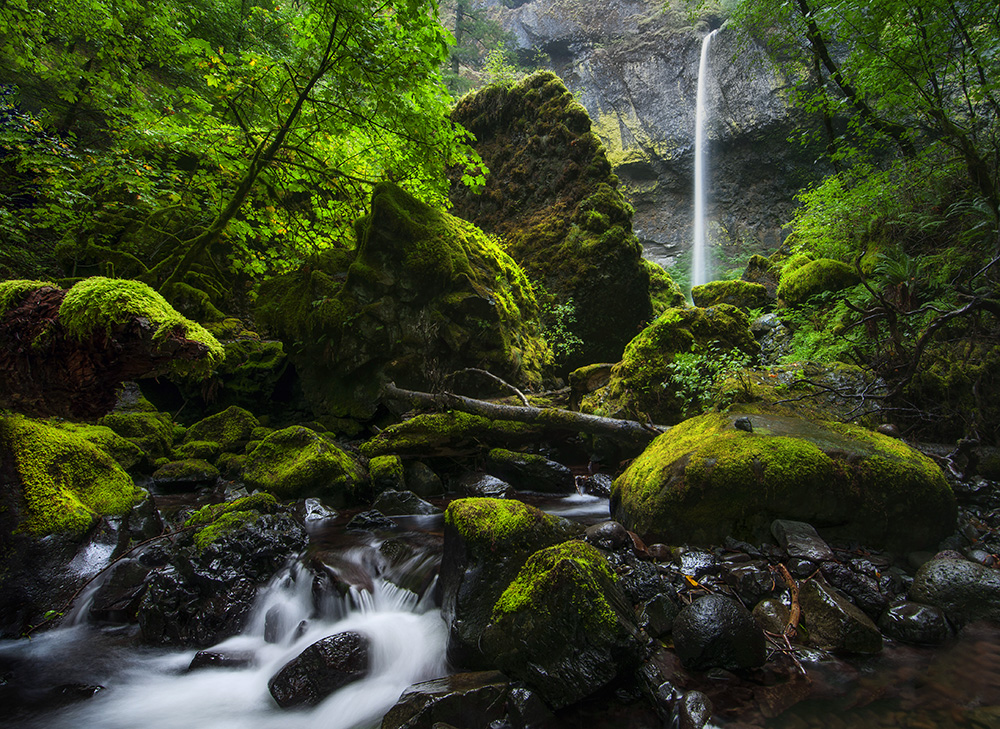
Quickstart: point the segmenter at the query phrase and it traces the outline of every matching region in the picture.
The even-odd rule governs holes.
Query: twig
[[[801,614],[801,610],[798,598],[799,592],[798,586],[785,565],[778,563],[777,568],[789,589],[791,598],[790,614],[787,625],[784,629],[783,633],[787,639],[796,636],[799,621]]]
[[[499,384],[515,394],[526,408],[531,406],[527,398],[519,389],[497,376],[485,370],[477,368],[467,368],[449,374],[444,381],[448,381],[460,374],[469,373],[478,374]]]

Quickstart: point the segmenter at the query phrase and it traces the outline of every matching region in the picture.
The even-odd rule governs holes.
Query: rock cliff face
[[[589,113],[635,211],[634,226],[648,258],[667,266],[688,249],[691,238],[697,77],[702,39],[711,28],[722,26],[711,46],[709,100],[710,240],[730,253],[773,249],[783,238],[782,227],[790,217],[796,191],[822,172],[815,162],[820,150],[786,140],[808,122],[789,113],[786,87],[769,65],[761,48],[723,24],[723,18],[710,17],[693,25],[682,10],[663,10],[662,0],[607,0],[601,4],[579,0],[537,0],[519,3],[508,0],[483,0],[503,26],[513,34],[523,55],[536,57],[560,75]]]

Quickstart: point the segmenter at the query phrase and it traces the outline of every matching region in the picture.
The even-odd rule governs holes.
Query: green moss
[[[579,611],[584,627],[589,630],[597,630],[613,625],[616,617],[605,596],[604,584],[615,584],[617,579],[602,554],[594,547],[580,540],[572,540],[539,551],[531,556],[514,580],[501,595],[494,605],[493,620],[500,620],[506,615],[526,610],[537,610],[544,602],[543,598],[557,585],[568,580],[576,584],[573,594],[580,597],[573,606]]]
[[[187,484],[210,483],[215,481],[219,475],[218,469],[206,460],[195,458],[187,458],[183,460],[170,461],[158,467],[151,476],[153,482],[180,484]]]
[[[197,531],[194,537],[194,542],[197,549],[201,551],[225,535],[242,529],[258,520],[262,514],[254,511],[238,511],[224,514],[210,524]]]
[[[377,492],[388,488],[401,489],[405,483],[404,470],[402,461],[397,455],[383,455],[371,458],[369,465],[369,475]]]
[[[328,493],[335,496],[358,498],[361,489],[367,482],[367,474],[348,454],[307,428],[300,426],[293,426],[273,433],[263,440],[249,455],[244,467],[243,478],[248,487],[267,491],[283,498],[294,498]]]
[[[222,450],[233,452],[242,449],[243,445],[250,439],[255,428],[259,427],[259,422],[253,414],[246,410],[237,406],[232,406],[221,412],[207,417],[190,427],[185,434],[185,444],[194,441],[211,441],[219,444]]]
[[[57,533],[82,534],[100,516],[125,514],[143,498],[143,492],[135,486],[128,474],[106,453],[79,435],[16,416],[0,417],[0,450],[10,455],[21,482],[24,508],[18,530],[38,535]]]
[[[543,512],[518,501],[510,499],[474,498],[452,500],[445,512],[445,523],[454,528],[469,543],[485,543],[492,546],[516,538],[519,533],[526,533],[547,521],[555,524],[554,520]]]
[[[170,453],[174,440],[174,426],[166,416],[155,411],[115,411],[102,417],[99,424],[107,427],[127,439],[141,449],[152,462]]]
[[[776,295],[789,306],[799,305],[807,301],[811,296],[828,291],[838,291],[858,283],[859,279],[857,272],[848,264],[831,259],[817,259],[789,271],[787,266],[783,271]]]
[[[657,317],[670,308],[683,308],[687,306],[686,298],[680,287],[661,266],[643,258],[643,264],[649,275],[649,286],[653,316]]]
[[[124,470],[132,470],[144,460],[145,455],[140,448],[108,427],[100,425],[74,423],[66,421],[51,421],[47,424],[79,435],[103,450],[115,459]]]
[[[744,309],[762,308],[767,302],[767,291],[764,285],[737,280],[714,281],[703,285],[693,287],[691,293],[693,302],[696,307],[705,308],[724,303]]]
[[[222,447],[218,442],[202,440],[190,440],[176,447],[173,452],[174,456],[179,460],[190,459],[214,460],[222,451]]]
[[[390,426],[360,446],[361,455],[371,458],[382,455],[423,455],[434,452],[471,453],[500,444],[516,444],[527,443],[539,436],[541,429],[530,424],[511,421],[494,420],[456,411],[419,415],[401,423]]]
[[[223,346],[200,325],[182,316],[159,294],[144,283],[132,280],[92,277],[75,284],[66,294],[59,311],[59,321],[71,335],[83,340],[100,330],[110,332],[115,326],[129,321],[135,317],[140,317],[148,321],[154,330],[153,342],[161,341],[171,334],[176,334],[205,346],[205,357],[192,362],[179,359],[172,364],[173,371],[179,374],[206,375],[224,359]]]
[[[273,495],[261,492],[253,494],[223,503],[206,505],[191,514],[184,522],[184,526],[191,526],[209,524],[225,514],[250,511],[262,513],[272,513],[278,509],[278,501]]]
[[[247,459],[247,454],[222,453],[216,461],[216,466],[219,470],[222,477],[231,480],[237,480],[241,479],[243,469]]]
[[[45,281],[17,279],[13,280],[0,281],[0,317],[4,316],[8,311],[19,306],[28,294],[37,289],[44,287],[61,288],[56,284]]]
[[[954,528],[955,499],[935,464],[900,441],[854,426],[759,413],[751,416],[753,433],[732,427],[737,414],[711,413],[685,421],[654,441],[614,483],[612,499],[619,507],[614,515],[627,527],[652,538],[682,542],[713,543],[728,535],[749,539],[764,539],[773,518],[795,518],[873,546],[910,547],[933,545]]]
[[[805,253],[797,253],[787,258],[782,264],[773,264],[779,267],[781,275],[790,274],[802,267],[812,262],[813,258],[809,255]]]

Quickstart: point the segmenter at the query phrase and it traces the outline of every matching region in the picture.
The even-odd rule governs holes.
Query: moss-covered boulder
[[[613,368],[608,385],[583,399],[582,410],[614,417],[624,417],[644,421],[648,418],[662,424],[676,423],[689,416],[702,412],[701,402],[695,397],[702,389],[714,386],[711,380],[703,383],[677,382],[672,366],[679,354],[692,354],[716,360],[725,352],[739,350],[749,359],[757,355],[758,346],[750,332],[746,314],[733,306],[721,304],[711,308],[668,309],[629,343],[621,361]],[[692,362],[692,374],[698,377],[697,362]]]
[[[451,117],[476,135],[475,147],[491,171],[484,191],[474,193],[456,182],[453,186],[454,213],[503,238],[509,251],[533,279],[540,280],[559,305],[572,301],[576,318],[570,329],[583,343],[562,362],[568,370],[591,362],[617,360],[629,340],[651,315],[649,272],[641,257],[641,246],[632,231],[632,208],[624,199],[600,141],[592,131],[589,116],[558,77],[547,71],[534,74],[512,87],[490,86],[459,101]]]
[[[767,302],[767,290],[764,285],[736,279],[734,280],[715,281],[691,288],[692,301],[696,307],[706,308],[721,304],[728,304],[743,309],[763,308]]]
[[[649,540],[667,543],[718,544],[728,535],[758,543],[768,539],[770,523],[777,518],[809,522],[826,538],[852,539],[871,546],[899,550],[933,548],[955,528],[956,501],[937,464],[900,441],[853,425],[812,421],[792,416],[759,414],[749,416],[751,432],[733,426],[740,413],[709,413],[683,422],[655,440],[613,484],[611,503],[612,517]]]
[[[133,410],[131,411],[115,411],[107,414],[99,421],[100,425],[107,427],[136,446],[143,452],[150,463],[169,455],[174,441],[175,432],[173,424],[167,416],[154,410]]]
[[[248,496],[217,504],[209,504],[191,514],[184,523],[184,527],[199,527],[194,534],[194,545],[201,552],[222,537],[256,521],[261,515],[274,513],[278,508],[278,501],[273,495],[265,493],[257,493]]]
[[[423,414],[389,427],[361,445],[359,449],[362,455],[371,458],[384,455],[449,455],[470,454],[494,446],[516,446],[537,440],[542,431],[539,427],[512,421],[494,420],[457,411]]]
[[[448,656],[453,665],[479,669],[490,664],[481,653],[479,641],[483,631],[492,618],[494,605],[531,555],[539,549],[561,543],[581,533],[583,528],[575,523],[546,513],[515,500],[483,498],[469,498],[452,501],[445,511],[444,545],[440,577],[442,592],[442,613],[449,627]]]
[[[643,258],[643,264],[649,274],[650,284],[650,295],[653,318],[657,317],[669,308],[684,308],[688,305],[686,297],[680,287],[660,265]]]
[[[798,266],[787,265],[783,271],[777,291],[777,298],[789,307],[805,303],[811,296],[826,292],[834,292],[857,284],[860,279],[854,268],[847,264],[837,260],[821,258]]]
[[[80,435],[19,416],[0,417],[0,465],[9,475],[4,480],[9,485],[1,495],[5,520],[13,530],[33,535],[61,534],[82,535],[102,516],[125,514],[144,497],[144,492],[137,488],[131,478],[110,455]]]
[[[540,385],[543,368],[550,359],[548,347],[540,336],[539,307],[525,273],[502,248],[473,225],[423,203],[392,184],[380,184],[373,193],[371,214],[357,223],[357,251],[353,259],[325,257],[294,273],[268,281],[260,291],[258,314],[284,340],[302,343],[293,359],[317,414],[368,419],[373,413],[383,383],[390,380],[403,387],[428,390],[441,376],[470,367],[484,368],[509,382],[529,387]]]
[[[129,471],[139,466],[145,460],[145,454],[139,447],[110,428],[102,425],[75,423],[67,421],[54,421],[50,424],[60,429],[77,434],[103,450],[114,458],[123,469]]]
[[[219,476],[219,470],[212,464],[202,459],[191,458],[178,461],[171,461],[160,466],[154,471],[150,478],[152,486],[159,490],[180,491],[193,490],[198,487],[213,484]]]
[[[237,406],[232,406],[223,411],[207,417],[188,428],[184,437],[184,443],[188,444],[197,441],[208,441],[218,443],[223,451],[232,452],[241,452],[246,443],[251,439],[253,432],[260,424],[256,417],[249,411]]]
[[[351,500],[357,500],[368,481],[366,472],[352,457],[317,433],[303,426],[293,426],[271,433],[250,453],[244,465],[243,478],[248,488],[262,490],[283,498],[295,498],[322,495],[335,506],[342,506]]]
[[[406,484],[402,460],[398,456],[392,455],[373,456],[369,462],[369,472],[373,493],[378,494],[387,490],[401,491],[406,490]]]
[[[621,673],[634,670],[643,655],[644,641],[640,639],[632,608],[617,585],[617,578],[600,551],[583,541],[573,540],[534,552],[494,604],[490,623],[482,637],[483,650],[502,671],[537,691],[551,708],[558,709],[576,702],[611,682]]]
[[[780,281],[781,271],[781,266],[770,258],[757,254],[751,256],[741,276],[742,281],[761,285],[765,287],[766,297],[767,302],[773,302],[776,298],[777,287]]]

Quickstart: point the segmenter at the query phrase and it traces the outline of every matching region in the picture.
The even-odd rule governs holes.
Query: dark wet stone
[[[335,519],[338,515],[337,511],[323,504],[318,498],[312,497],[304,499],[302,503],[302,514],[304,521],[311,522]]]
[[[910,602],[900,602],[889,607],[879,620],[878,625],[884,635],[893,639],[908,643],[927,645],[937,645],[946,641],[951,635],[951,631],[943,611],[937,607]]]
[[[47,695],[44,704],[48,707],[63,706],[91,699],[106,689],[100,685],[70,683],[60,685],[53,688]]]
[[[713,707],[711,700],[704,694],[698,691],[688,691],[677,705],[676,710],[679,729],[702,729],[707,725],[711,718]]]
[[[875,577],[853,569],[848,565],[841,563],[829,562],[822,565],[822,573],[827,583],[849,596],[855,604],[874,620],[884,612],[893,596],[884,591]]]
[[[595,546],[610,551],[616,551],[628,547],[632,547],[633,542],[626,529],[618,522],[609,520],[588,527],[585,532],[584,539]]]
[[[575,477],[567,467],[538,455],[519,452],[496,448],[488,452],[486,460],[486,469],[488,473],[510,483],[515,489],[551,493],[576,493]]]
[[[415,515],[427,515],[441,513],[441,509],[422,499],[411,491],[384,490],[377,498],[373,505],[374,509],[388,516]]]
[[[680,608],[676,601],[665,594],[660,594],[640,604],[637,610],[637,623],[649,635],[654,638],[659,638],[669,633]]]
[[[752,545],[744,541],[738,540],[728,535],[724,540],[723,545],[728,551],[741,552],[746,554],[752,558],[757,559],[761,558],[762,554],[760,550]]]
[[[754,621],[750,613],[737,600],[719,595],[708,595],[697,600],[680,611],[673,623],[673,638],[676,652],[686,668],[697,670],[720,668],[731,670],[745,669],[762,665],[766,660],[765,639],[763,633]]]
[[[579,479],[579,483],[583,493],[595,496],[606,498],[610,497],[612,482],[611,477],[603,473],[596,473]]]
[[[520,687],[511,689],[507,702],[507,710],[508,720],[512,729],[527,729],[531,727],[543,726],[553,721],[554,715],[537,693],[527,688]]]
[[[135,620],[139,604],[146,586],[144,581],[151,569],[136,559],[124,559],[113,565],[108,571],[103,582],[94,595],[89,612],[91,618],[98,621],[113,622],[131,622]]]
[[[810,642],[822,649],[855,653],[879,653],[882,647],[882,635],[869,617],[834,588],[827,584],[820,575],[807,581],[801,587],[799,596],[803,621],[808,625]]]
[[[789,557],[802,559],[817,563],[836,559],[828,544],[819,535],[809,523],[779,519],[773,521],[771,525],[771,532],[781,547],[785,549]]]
[[[909,599],[915,602],[936,606],[943,609],[949,620],[959,627],[977,620],[1000,622],[1000,571],[960,558],[947,557],[942,559],[939,555],[922,566],[917,572],[909,591]]]
[[[369,642],[367,638],[353,631],[347,631],[323,639],[311,645],[289,662],[268,681],[268,688],[275,701],[283,708],[302,706],[314,706],[339,688],[366,675],[369,670]]]
[[[792,576],[799,579],[805,579],[811,576],[817,569],[817,564],[809,560],[796,557],[791,557],[784,562],[786,566]]]
[[[647,553],[655,560],[661,562],[671,561],[675,555],[674,549],[662,543],[655,543],[647,546]]]
[[[766,598],[759,601],[753,608],[752,615],[757,624],[765,631],[779,634],[783,633],[789,621],[791,609],[777,598]]]
[[[428,466],[420,461],[405,461],[404,466],[405,482],[408,488],[422,498],[428,498],[442,495],[445,491],[440,477]]]
[[[715,558],[711,553],[698,550],[689,550],[680,555],[681,572],[685,575],[693,577],[697,579],[709,574],[718,574],[720,570]]]
[[[744,416],[737,418],[733,421],[733,425],[736,429],[752,433],[753,431],[753,427],[750,417]]]
[[[467,495],[474,497],[497,498],[505,499],[512,498],[516,495],[515,489],[505,481],[488,474],[475,475],[462,480],[460,484],[460,490]]]
[[[381,729],[429,729],[441,725],[455,726],[464,729],[488,729],[504,719],[506,703],[511,692],[509,679],[497,670],[457,674],[416,684],[409,687],[384,717],[381,725]],[[535,715],[523,701],[521,705]]]
[[[379,530],[387,530],[396,528],[397,524],[382,513],[374,508],[357,514],[351,518],[347,525],[347,529],[352,529],[372,531]]]
[[[229,652],[204,650],[197,652],[188,667],[187,671],[210,668],[242,669],[254,665],[255,656],[252,651],[241,651]]]
[[[771,573],[766,562],[762,561],[753,561],[728,567],[723,575],[725,582],[733,588],[743,603],[748,605],[755,604],[763,598],[772,594],[776,588],[775,578]]]

